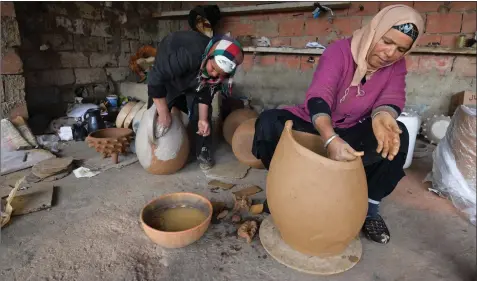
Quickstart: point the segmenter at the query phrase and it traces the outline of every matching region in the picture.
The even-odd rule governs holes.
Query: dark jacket
[[[198,93],[195,89],[199,86],[199,82],[197,78],[202,61],[204,52],[210,40],[210,38],[196,31],[178,31],[170,34],[163,39],[159,45],[157,51],[154,64],[148,75],[148,95],[152,98],[162,98],[166,97],[168,103],[180,95],[192,93],[198,95],[199,103],[211,104],[212,98],[209,87],[204,87]]]

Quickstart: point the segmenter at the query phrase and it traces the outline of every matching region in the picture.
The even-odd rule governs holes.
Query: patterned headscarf
[[[199,85],[196,91],[200,91],[205,85],[210,85],[212,94],[214,94],[216,86],[223,82],[224,77],[220,76],[216,78],[210,77],[206,70],[206,64],[209,59],[213,59],[221,69],[221,70],[227,74],[227,78],[231,79],[234,75],[238,66],[243,62],[244,56],[243,50],[239,42],[225,35],[221,35],[213,37],[207,46],[203,56],[203,61],[198,75]]]
[[[418,37],[419,33],[418,29],[416,25],[412,23],[407,23],[399,25],[398,25],[391,27],[407,35],[413,39],[415,42]]]

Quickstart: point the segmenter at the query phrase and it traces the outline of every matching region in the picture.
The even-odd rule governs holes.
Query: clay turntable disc
[[[340,273],[349,270],[359,262],[362,254],[362,245],[358,236],[353,240],[345,251],[338,256],[324,257],[309,256],[301,253],[293,249],[285,243],[281,237],[279,232],[273,222],[271,215],[269,215],[261,224],[259,231],[260,241],[267,252],[280,263],[296,270],[310,274],[319,275],[330,275]]]

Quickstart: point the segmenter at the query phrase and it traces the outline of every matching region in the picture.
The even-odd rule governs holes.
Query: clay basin
[[[94,147],[97,152],[101,153],[103,157],[112,157],[113,163],[118,164],[118,157],[119,153],[126,154],[126,153],[131,141],[131,137],[133,133],[133,130],[126,128],[108,128],[96,131],[90,134],[86,139],[86,141],[89,147]]]
[[[236,129],[232,139],[232,146],[233,152],[236,157],[240,162],[253,168],[260,169],[264,169],[263,163],[252,154],[252,149],[253,141],[255,130],[255,125],[257,118],[253,118],[244,122]]]
[[[202,196],[192,193],[181,192],[177,193],[167,194],[153,200],[143,208],[140,215],[140,219],[143,229],[148,237],[154,242],[159,245],[166,248],[181,248],[189,245],[200,239],[209,227],[213,211],[212,205],[209,200]],[[175,232],[162,231],[155,227],[154,219],[159,213],[171,208],[175,208],[177,207],[189,207],[198,209],[206,215],[206,219],[198,225],[192,228],[182,231],[173,231]]]

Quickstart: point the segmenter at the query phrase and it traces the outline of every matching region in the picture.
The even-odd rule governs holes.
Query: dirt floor
[[[47,280],[129,280],[208,280],[279,280],[388,281],[420,280],[445,281],[473,281],[476,275],[476,228],[461,217],[449,202],[427,191],[428,185],[420,183],[429,170],[429,163],[415,162],[393,194],[382,203],[382,213],[391,231],[391,242],[386,245],[373,244],[362,237],[363,253],[361,261],[349,271],[333,276],[319,277],[301,273],[280,264],[268,255],[256,237],[250,245],[235,236],[236,226],[229,223],[212,224],[200,241],[185,248],[174,250],[164,249],[152,243],[144,233],[140,225],[139,216],[142,207],[153,198],[169,192],[188,191],[197,193],[212,199],[233,202],[229,191],[210,191],[207,185],[208,180],[195,163],[190,163],[176,175],[166,176],[154,176],[146,173],[138,163],[119,169],[112,169],[89,179],[78,179],[71,175],[56,182],[57,190],[55,204],[51,209],[15,217],[1,233],[0,270],[0,280],[10,281]],[[83,159],[96,156],[95,152],[88,148],[82,143],[73,143],[64,149],[64,154]],[[265,188],[266,171],[251,169],[245,178],[235,182],[255,184]],[[222,146],[218,153],[218,163],[231,161],[233,156],[229,147]],[[254,197],[264,199],[265,191]]]

